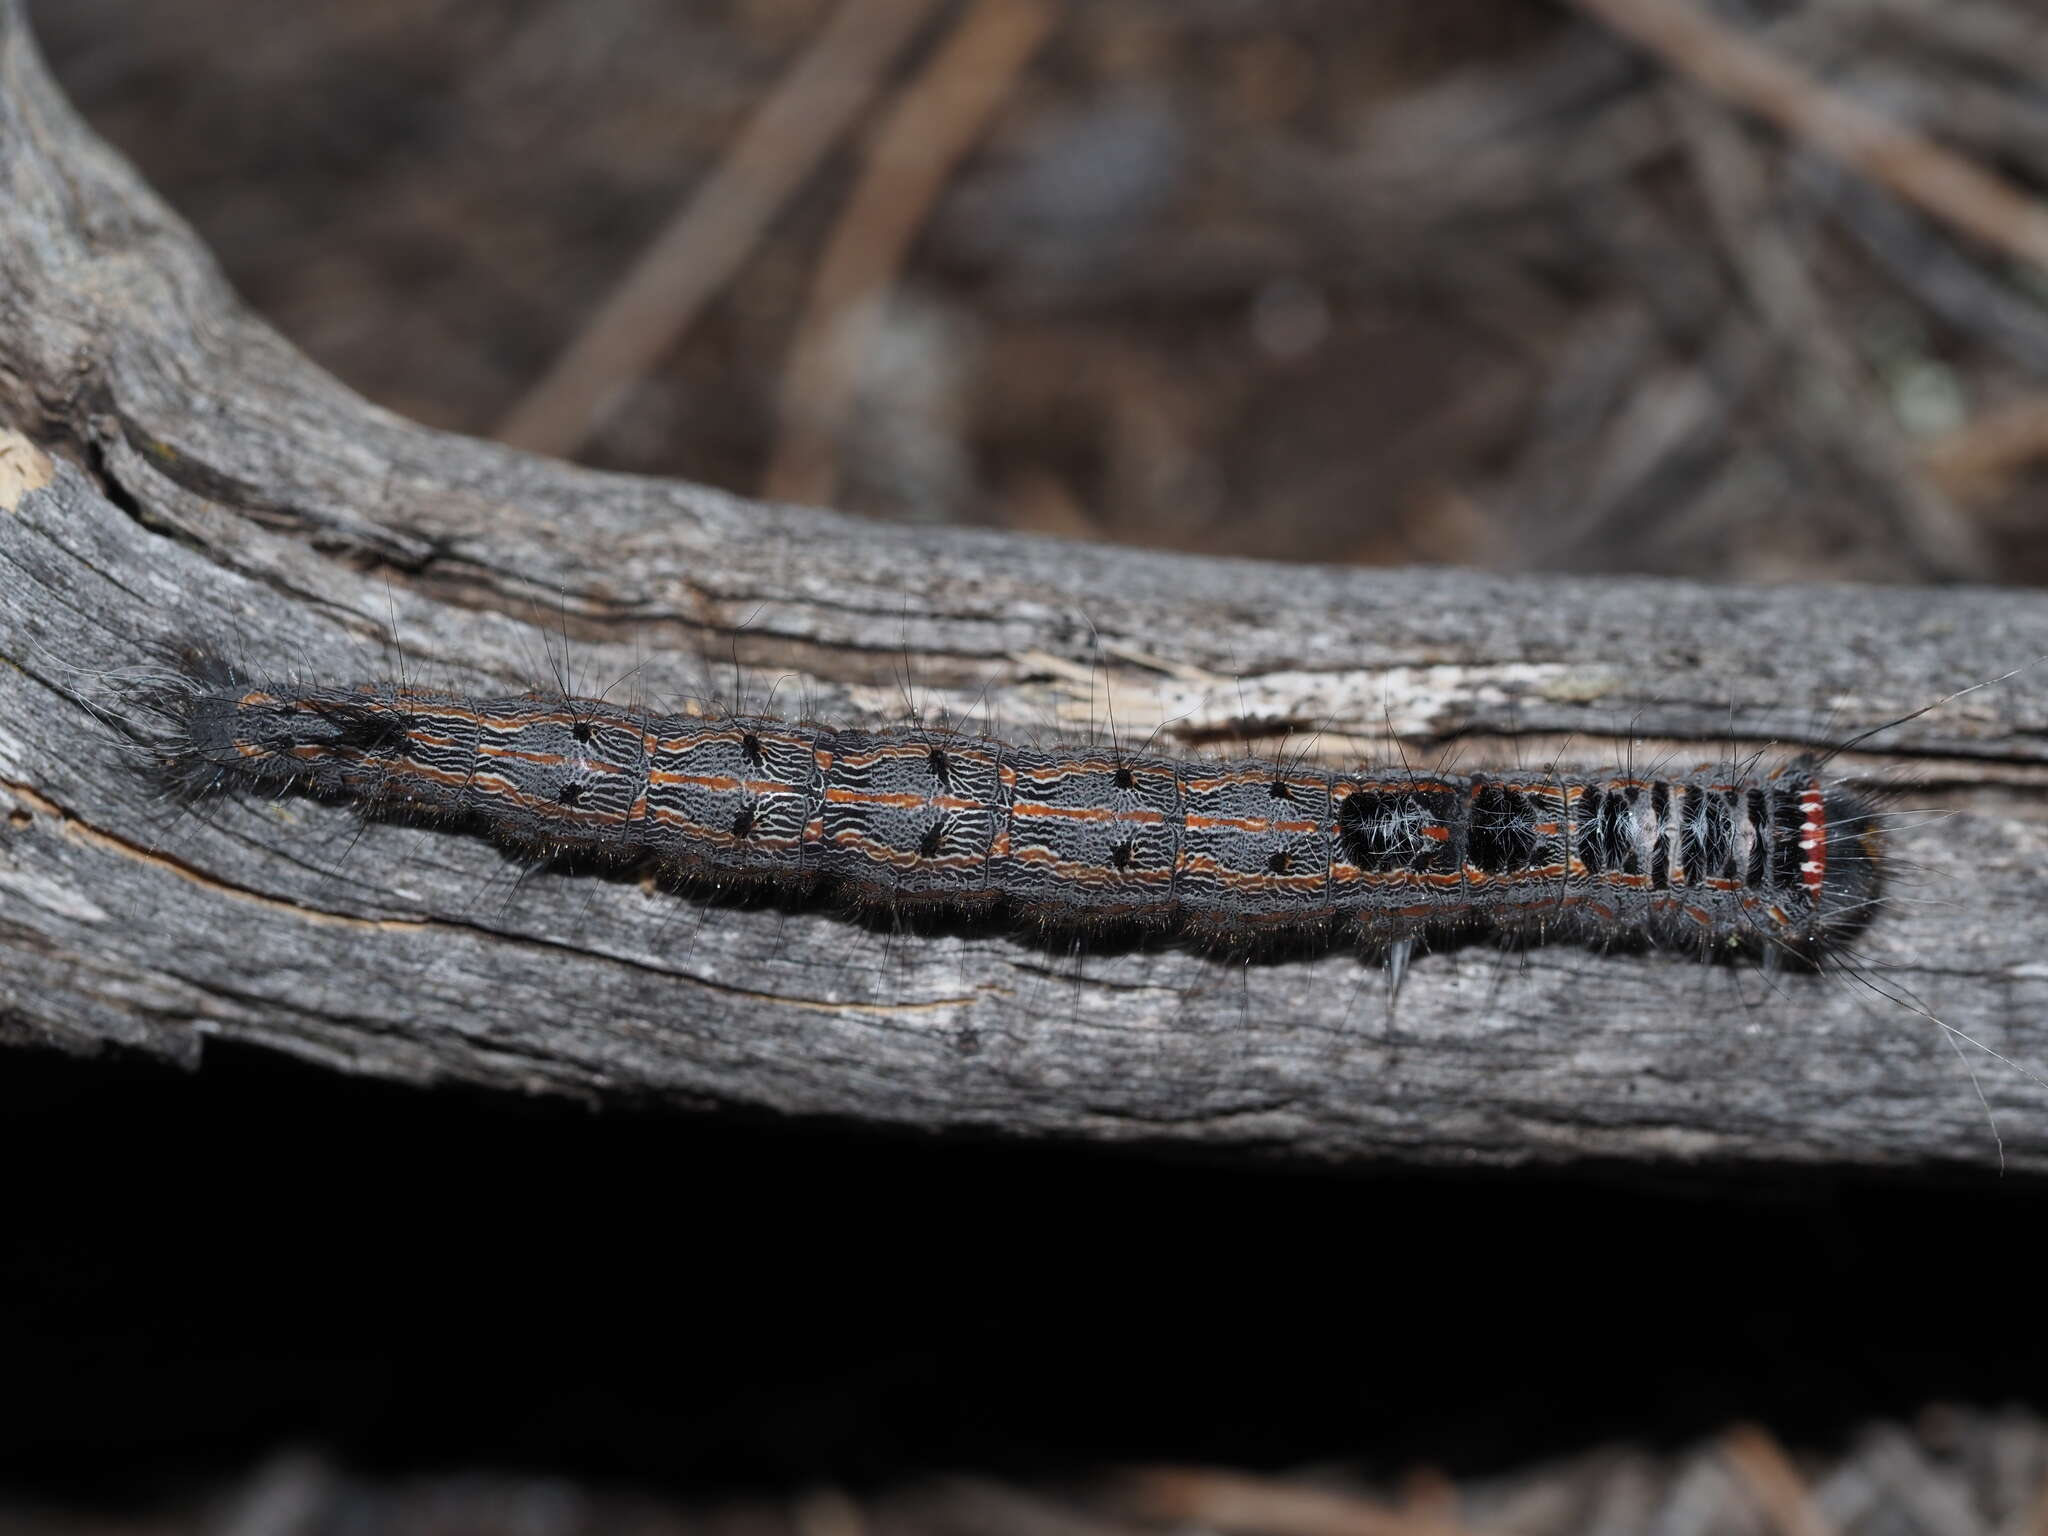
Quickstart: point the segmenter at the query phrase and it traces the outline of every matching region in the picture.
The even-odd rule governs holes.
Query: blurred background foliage
[[[282,8],[267,0],[40,0],[32,8],[55,69],[76,102],[202,232],[243,294],[326,367],[393,410],[468,433],[493,433],[588,328],[638,257],[716,178],[799,161],[791,192],[744,231],[731,275],[667,271],[708,290],[692,314],[634,337],[648,363],[586,419],[543,421],[537,441],[605,466],[830,501],[863,512],[1296,560],[1681,573],[1709,578],[2040,581],[2048,556],[2048,271],[1929,214],[1621,42],[1599,18],[1544,0],[962,0],[849,0],[904,36],[877,61],[827,36],[839,0],[384,0]],[[1712,13],[1825,91],[1849,95],[2025,190],[2048,178],[2048,16],[2028,0],[1729,0]],[[749,122],[806,61],[828,77],[873,73],[843,125],[789,132],[746,161]],[[926,94],[908,154],[959,141],[930,184],[906,188],[893,115]],[[860,327],[818,283],[830,263],[867,276]]]

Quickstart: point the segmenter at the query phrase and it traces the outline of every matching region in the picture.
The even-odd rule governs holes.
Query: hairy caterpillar
[[[1283,760],[1154,756],[1095,746],[1043,747],[927,726],[856,732],[758,714],[701,720],[561,693],[482,698],[391,683],[261,686],[212,657],[196,656],[153,697],[169,726],[161,756],[186,792],[299,790],[352,802],[368,814],[476,826],[531,857],[649,866],[679,881],[803,892],[823,886],[856,906],[977,914],[1000,908],[1040,931],[1134,925],[1223,950],[1352,943],[1400,968],[1419,943],[1480,928],[1521,943],[1561,940],[1815,961],[1855,936],[1882,900],[1882,821],[1867,795],[1800,757],[1767,772],[1748,762],[1672,774],[1616,772],[1421,773],[1404,767],[1346,771]]]

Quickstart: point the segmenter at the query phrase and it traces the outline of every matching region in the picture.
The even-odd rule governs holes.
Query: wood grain
[[[1934,1023],[1844,977],[1788,975],[1555,948],[1506,957],[1478,945],[1419,959],[1390,1011],[1382,977],[1343,954],[1243,969],[1175,949],[1071,956],[994,931],[899,935],[825,912],[697,905],[629,881],[517,870],[478,838],[353,822],[344,809],[303,802],[220,802],[204,816],[181,815],[93,708],[117,697],[108,675],[183,637],[222,643],[251,667],[339,677],[404,670],[455,686],[523,687],[546,678],[565,641],[574,680],[663,700],[723,688],[848,723],[978,707],[1012,731],[1108,725],[1186,751],[1294,739],[1340,759],[1404,748],[1430,761],[1689,759],[1841,739],[2048,651],[2048,598],[1989,589],[1758,588],[1208,560],[955,529],[894,527],[667,482],[604,475],[412,425],[351,396],[240,307],[200,244],[61,101],[11,0],[0,5],[0,428],[0,794],[0,1037],[87,1050],[118,1044],[197,1062],[208,1038],[260,1044],[352,1072],[500,1088],[1330,1160],[1724,1159],[1888,1166],[1997,1156],[1967,1070]],[[2048,971],[2042,959],[2048,668],[2034,668],[1898,727],[1853,761],[1918,778],[1909,800],[1954,812],[1900,829],[1901,902],[1871,929],[1858,963],[1987,1045],[2036,1068],[2048,1063]],[[1977,1058],[2011,1166],[2048,1167],[2048,1087]]]

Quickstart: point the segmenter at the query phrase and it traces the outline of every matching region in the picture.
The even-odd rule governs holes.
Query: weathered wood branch
[[[207,1037],[264,1044],[355,1073],[740,1106],[921,1126],[1288,1151],[1328,1159],[1728,1158],[1875,1165],[1994,1155],[1967,1072],[1933,1022],[1856,981],[1554,949],[1505,958],[1480,944],[1420,959],[1390,1013],[1380,977],[1347,954],[1242,969],[1173,948],[1068,958],[995,931],[890,937],[827,912],[704,907],[625,881],[513,870],[479,838],[353,821],[318,803],[222,803],[204,817],[180,816],[86,700],[169,639],[213,638],[262,668],[357,676],[401,666],[458,685],[529,686],[565,632],[576,674],[658,696],[706,691],[736,654],[742,688],[837,719],[902,716],[906,675],[922,708],[985,706],[1015,729],[1104,719],[1186,749],[1231,750],[1251,731],[1319,730],[1318,751],[1457,755],[1702,756],[1841,739],[2048,651],[2048,599],[2020,591],[1784,588],[1275,566],[869,522],[567,466],[408,424],[353,397],[241,309],[197,240],[68,109],[34,54],[17,0],[0,5],[0,894],[4,1038],[90,1050],[113,1042],[195,1061]],[[2036,668],[1899,726],[1852,760],[1902,767],[1954,815],[1901,829],[1902,895],[1858,952],[1871,977],[2021,1063],[2048,1066],[2048,969],[2042,964],[2048,668]],[[2010,1162],[2048,1168],[2048,1087],[1979,1058]]]

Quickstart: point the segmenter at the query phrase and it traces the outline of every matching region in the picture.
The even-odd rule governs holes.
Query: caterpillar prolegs
[[[187,791],[296,790],[349,801],[369,815],[466,824],[531,857],[650,867],[680,883],[832,892],[855,905],[972,914],[1003,910],[1027,928],[1055,931],[1133,925],[1220,949],[1351,943],[1400,965],[1419,942],[1481,928],[1522,944],[1560,940],[1816,960],[1855,935],[1882,899],[1882,821],[1868,797],[1803,757],[1766,771],[1753,762],[1677,773],[1539,771],[1455,774],[1396,768],[1339,769],[1280,759],[1153,756],[1094,744],[1038,746],[929,726],[851,731],[777,717],[664,714],[563,693],[484,698],[395,684],[261,686],[214,659],[198,659],[156,699],[175,725],[165,761]]]

